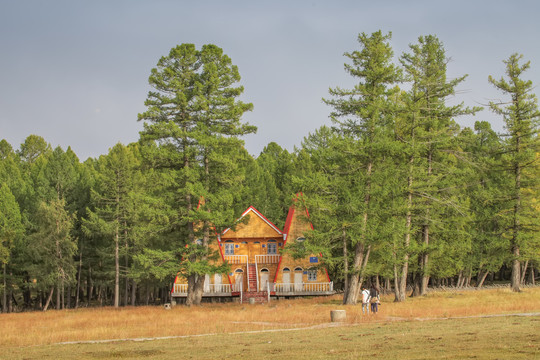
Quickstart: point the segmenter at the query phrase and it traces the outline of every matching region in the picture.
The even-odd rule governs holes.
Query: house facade
[[[221,257],[219,261],[227,262],[230,266],[230,272],[226,274],[206,274],[202,298],[238,298],[242,301],[255,297],[260,302],[271,297],[293,297],[327,295],[334,294],[333,285],[325,268],[321,266],[322,258],[318,255],[313,255],[300,259],[295,259],[283,250],[294,241],[300,243],[304,241],[304,232],[312,227],[308,220],[307,210],[303,210],[291,205],[284,228],[282,231],[256,209],[251,206],[239,218],[235,227],[227,229],[218,235],[217,241],[212,246],[219,251]],[[187,279],[177,275],[171,294],[173,299],[180,300],[187,296]]]

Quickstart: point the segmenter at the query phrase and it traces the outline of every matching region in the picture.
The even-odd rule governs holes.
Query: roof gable
[[[221,237],[224,238],[251,238],[274,237],[282,237],[283,234],[279,228],[270,221],[268,219],[252,206],[250,206],[240,217],[236,222],[235,229],[229,228],[223,231]],[[245,224],[241,222],[246,216],[249,216],[249,220]]]

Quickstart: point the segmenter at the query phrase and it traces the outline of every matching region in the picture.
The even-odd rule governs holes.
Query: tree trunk
[[[520,281],[521,279],[520,272],[521,269],[519,257],[520,255],[519,247],[515,244],[513,247],[513,252],[514,258],[512,262],[511,287],[513,292],[520,292]]]
[[[353,269],[349,279],[348,284],[347,293],[344,294],[344,304],[355,305],[357,302],[359,292],[361,284],[363,281],[363,273],[368,259],[369,257],[370,249],[369,245],[365,255],[364,252],[364,244],[360,242],[355,245],[355,253],[353,261]]]
[[[3,313],[7,313],[7,281],[6,264],[3,264],[3,292],[2,311]]]
[[[407,204],[406,227],[405,239],[404,243],[405,253],[403,256],[403,263],[400,276],[398,273],[397,268],[398,267],[394,266],[395,297],[394,302],[401,302],[405,300],[406,296],[406,280],[407,282],[409,255],[408,250],[410,245],[410,241],[412,224],[412,199],[413,195],[412,191],[413,179],[412,177],[413,173],[414,156],[412,154],[409,160],[409,172],[407,182],[407,187],[408,193]],[[412,130],[411,135],[412,140],[414,141],[414,130]]]
[[[128,276],[129,261],[128,250],[129,252],[128,235],[127,228],[127,224],[124,220],[124,228],[125,250],[125,274],[124,278],[125,278],[124,300],[124,306],[128,306],[129,296],[129,284],[130,280]]]
[[[94,285],[93,287],[92,272],[91,266],[89,263],[88,267],[88,271],[87,298],[87,306],[89,306],[93,295]]]
[[[136,284],[135,280],[132,280],[131,291],[131,306],[135,306],[136,302],[137,286],[137,282]]]
[[[60,310],[61,306],[61,296],[60,291],[61,293],[61,287],[59,283],[57,284],[56,301],[56,310]]]
[[[344,294],[344,304],[356,305],[360,288],[363,281],[364,270],[369,259],[370,247],[369,245],[365,254],[364,254],[366,238],[368,218],[368,212],[370,200],[371,184],[371,179],[373,163],[370,160],[367,166],[366,175],[366,183],[365,187],[366,193],[364,201],[365,209],[363,216],[362,229],[361,237],[355,247],[355,252],[353,262],[353,272],[348,283],[347,293]]]
[[[426,248],[423,254],[422,265],[422,276],[419,295],[422,296],[426,295],[430,276],[429,275],[429,270],[428,266],[429,258],[429,253],[428,249],[429,241],[429,226],[425,225],[423,233],[424,239],[424,243]]]
[[[477,285],[478,288],[482,287],[483,284],[485,280],[489,273],[489,271],[486,271],[483,275],[479,277],[479,281]]]
[[[119,265],[119,227],[118,222],[119,220],[117,219],[115,230],[115,277],[114,300],[114,307],[117,308],[119,307],[119,298],[120,294],[119,293],[120,289],[119,284],[119,272],[120,274]],[[118,202],[119,201],[117,197],[117,204]]]
[[[525,285],[525,281],[527,268],[528,266],[529,260],[526,260],[523,266],[522,265],[521,273],[521,277],[520,284]]]
[[[76,294],[75,305],[75,309],[77,309],[79,305],[79,300],[81,284],[81,280],[82,264],[82,245],[81,247],[79,257],[79,267],[77,277],[77,285]]]
[[[520,250],[518,242],[518,235],[520,231],[520,225],[518,215],[521,210],[521,195],[520,191],[521,187],[521,168],[518,162],[515,165],[515,196],[516,202],[514,207],[513,222],[513,232],[511,241],[511,245],[513,257],[512,264],[511,287],[513,292],[520,292],[520,282],[521,278],[520,273]],[[521,154],[520,147],[520,138],[517,136],[516,143],[516,152]]]
[[[348,293],[348,281],[349,271],[348,256],[347,241],[346,232],[344,228],[342,231],[343,250],[344,268],[344,297],[343,302],[346,303],[347,299],[346,300],[346,296]]]
[[[43,310],[44,312],[47,311],[49,305],[52,298],[53,293],[54,289],[54,286],[52,286],[49,294],[44,307]]]

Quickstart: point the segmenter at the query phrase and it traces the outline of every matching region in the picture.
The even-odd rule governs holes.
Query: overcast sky
[[[137,114],[145,110],[144,101],[150,88],[147,81],[151,68],[178,43],[194,43],[198,48],[210,42],[222,48],[239,68],[245,90],[242,100],[254,103],[254,110],[244,116],[244,120],[258,127],[258,133],[245,138],[247,149],[256,156],[272,140],[289,150],[301,144],[303,137],[329,121],[330,108],[322,103],[321,98],[327,97],[329,87],[352,87],[355,81],[344,72],[343,65],[347,60],[342,53],[359,49],[356,35],[380,30],[394,34],[391,42],[397,59],[421,35],[434,34],[444,43],[447,55],[452,59],[448,66],[448,75],[453,77],[469,74],[454,101],[473,106],[501,96],[487,81],[488,74],[500,78],[504,72],[503,60],[515,52],[522,53],[532,64],[525,77],[540,85],[540,2],[516,0],[418,1],[228,1],[48,0],[0,0],[0,135],[17,149],[29,134],[40,135],[53,146],[71,147],[82,161],[105,153],[118,142],[127,143],[137,141],[142,124],[137,121]],[[476,119],[490,121],[497,131],[502,131],[502,120],[485,109]],[[472,126],[474,119],[457,120],[465,126]]]

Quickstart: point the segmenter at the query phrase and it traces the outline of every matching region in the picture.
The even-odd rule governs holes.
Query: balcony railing
[[[246,255],[224,255],[224,259],[230,264],[247,264],[248,260],[248,256]]]
[[[256,263],[261,264],[275,264],[279,263],[280,257],[280,255],[278,254],[268,254],[264,255],[255,255],[255,259]]]

